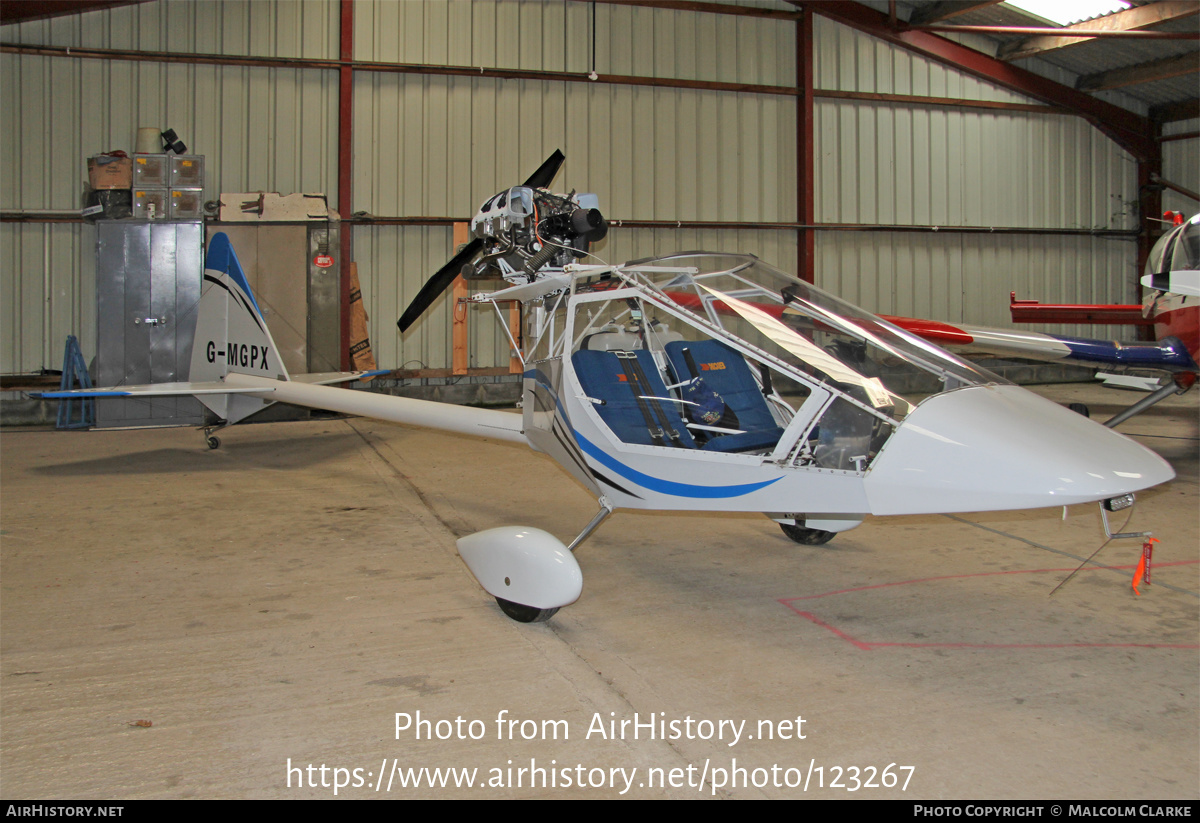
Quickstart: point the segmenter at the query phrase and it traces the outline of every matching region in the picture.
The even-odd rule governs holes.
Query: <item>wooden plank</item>
[[[517,341],[518,345],[522,342],[521,333],[521,315],[519,303],[513,302],[509,308],[509,329],[513,340]],[[510,359],[509,372],[512,374],[519,374],[523,373],[523,368],[521,359],[513,355]]]
[[[467,318],[469,314],[464,302],[469,295],[469,286],[461,275],[454,280],[452,295],[452,375],[467,375],[469,362]],[[469,242],[469,223],[459,222],[453,226],[453,244],[455,249]]]

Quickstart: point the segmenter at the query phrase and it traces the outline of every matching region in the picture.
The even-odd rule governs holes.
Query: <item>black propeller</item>
[[[556,175],[565,159],[565,155],[561,151],[556,149],[538,169],[525,181],[524,186],[535,188],[544,188],[548,187]]]
[[[446,264],[427,280],[416,296],[407,307],[397,324],[401,332],[406,331],[451,284],[461,272],[464,265],[473,259],[483,246],[483,240],[478,238],[471,241]]]
[[[483,246],[483,240],[478,238],[471,241],[446,264],[427,280],[418,293],[405,310],[397,324],[401,332],[406,331],[453,282],[461,272],[464,265],[472,260]],[[524,186],[535,188],[548,188],[566,158],[560,150],[556,150],[525,182]]]

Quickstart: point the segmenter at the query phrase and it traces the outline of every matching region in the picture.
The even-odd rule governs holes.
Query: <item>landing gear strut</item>
[[[1174,376],[1172,381],[1132,405],[1105,422],[1104,425],[1110,428],[1114,428],[1121,423],[1145,410],[1171,395],[1184,393],[1190,389],[1195,382],[1195,376],[1191,374],[1179,374]]]

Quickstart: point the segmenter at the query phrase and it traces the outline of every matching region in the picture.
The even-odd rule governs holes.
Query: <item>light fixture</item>
[[[1131,8],[1131,4],[1125,0],[1007,0],[1006,5],[1015,7],[1048,21],[1065,26]]]
[[[1113,512],[1119,511],[1132,506],[1135,501],[1135,497],[1133,493],[1123,495],[1102,501],[1102,506],[1107,510]]]

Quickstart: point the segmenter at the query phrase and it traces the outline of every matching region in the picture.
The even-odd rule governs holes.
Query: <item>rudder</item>
[[[220,381],[231,372],[288,381],[288,374],[230,241],[226,233],[218,232],[210,239],[205,260],[204,280],[197,318],[189,378],[194,383]],[[269,402],[242,395],[211,395],[199,397],[213,412],[231,424],[263,408]]]

